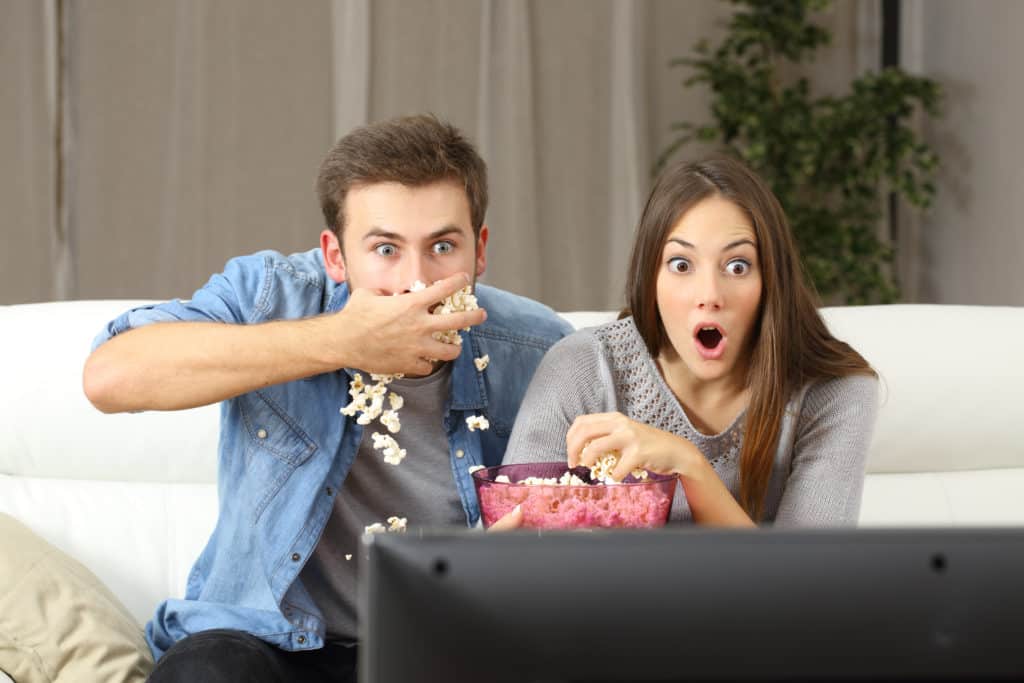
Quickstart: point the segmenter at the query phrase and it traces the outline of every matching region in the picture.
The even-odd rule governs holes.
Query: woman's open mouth
[[[726,342],[726,337],[721,327],[713,323],[702,323],[695,328],[694,335],[695,345],[699,354],[706,360],[715,360],[720,358],[724,353]]]

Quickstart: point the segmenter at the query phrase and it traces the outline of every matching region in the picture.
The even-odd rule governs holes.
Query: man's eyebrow
[[[373,227],[363,235],[362,239],[365,240],[372,238],[382,238],[394,241],[404,242],[405,238],[401,235],[397,233],[385,230],[377,226]]]
[[[463,234],[464,232],[461,228],[455,225],[447,225],[429,234],[427,238],[431,240],[454,233]]]
[[[382,238],[397,242],[405,242],[406,238],[403,235],[375,226],[363,235],[363,240],[374,238]],[[453,225],[448,225],[434,231],[427,235],[427,239],[431,240],[454,233],[463,234],[463,230],[457,226]]]

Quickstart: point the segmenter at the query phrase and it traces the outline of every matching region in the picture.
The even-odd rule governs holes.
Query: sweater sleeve
[[[798,421],[794,443],[791,470],[786,482],[775,521],[776,526],[855,526],[858,520],[867,456],[878,412],[879,382],[874,376],[854,375],[822,382],[808,389]]]
[[[591,330],[585,329],[576,332],[553,345],[542,360],[530,383],[518,413],[504,458],[503,465],[566,460],[566,434],[576,417],[585,414],[615,410],[615,395],[610,372],[599,341]]]

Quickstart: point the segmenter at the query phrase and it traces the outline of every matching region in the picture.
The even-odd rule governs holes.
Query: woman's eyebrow
[[[742,238],[729,243],[723,247],[722,251],[727,251],[742,245],[747,244],[756,249],[756,244],[751,240],[747,238]],[[697,249],[695,245],[683,239],[675,237],[670,237],[668,242],[674,242],[684,247],[696,250]]]
[[[751,240],[747,238],[742,238],[729,243],[725,246],[722,251],[727,251],[737,247],[745,244],[750,246],[756,249],[756,244]]]

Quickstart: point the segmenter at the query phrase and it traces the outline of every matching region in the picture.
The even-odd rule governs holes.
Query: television
[[[693,528],[649,531],[531,532],[482,533],[474,530],[372,535],[362,557],[360,680],[369,683],[407,683],[411,681],[517,682],[711,680],[975,680],[1024,678],[1024,529],[976,529],[716,530]]]

